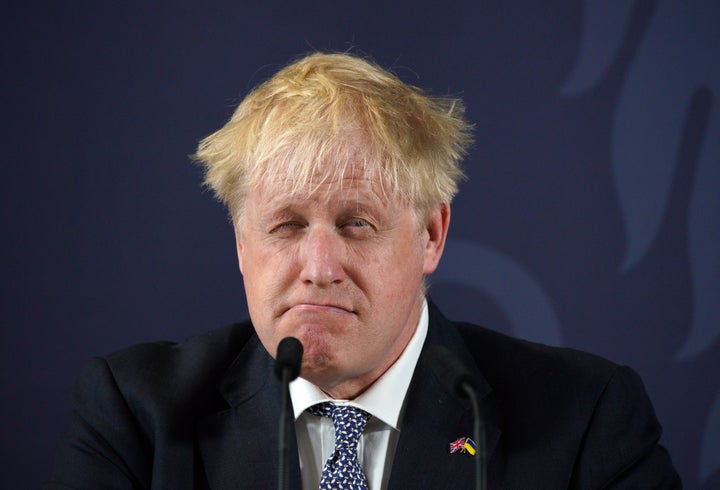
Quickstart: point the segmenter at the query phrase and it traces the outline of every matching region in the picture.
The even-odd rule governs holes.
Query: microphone
[[[424,360],[448,390],[460,399],[469,399],[472,405],[474,418],[474,438],[477,445],[477,455],[475,463],[476,475],[476,490],[486,490],[486,441],[484,421],[480,413],[478,393],[475,384],[475,379],[467,368],[446,348],[438,345],[431,345],[424,352]]]
[[[293,337],[286,337],[280,341],[278,345],[275,362],[274,369],[275,374],[278,379],[282,381],[284,370],[289,370],[289,376],[288,383],[298,377],[300,370],[303,352],[303,346],[299,340]]]
[[[303,347],[300,341],[293,337],[285,337],[278,345],[274,367],[274,373],[281,383],[281,409],[279,423],[279,451],[278,474],[278,490],[284,490],[288,489],[288,471],[287,462],[289,458],[290,446],[288,438],[288,427],[293,418],[289,401],[289,383],[299,376],[303,352]]]

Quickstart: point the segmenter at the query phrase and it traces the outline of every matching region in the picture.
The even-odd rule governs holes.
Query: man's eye
[[[367,227],[371,226],[366,220],[360,219],[354,219],[349,221],[347,225],[349,226],[356,227]]]
[[[372,224],[368,221],[364,219],[358,218],[354,218],[345,222],[340,228],[346,233],[350,234],[350,236],[365,236],[369,232],[371,232],[374,228]]]
[[[302,224],[295,222],[286,222],[278,224],[271,229],[271,233],[288,233],[302,228]]]

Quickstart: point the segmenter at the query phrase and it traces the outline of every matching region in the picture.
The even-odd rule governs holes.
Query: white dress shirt
[[[316,386],[301,377],[291,382],[289,388],[293,405],[303,489],[314,490],[318,488],[323,466],[335,448],[334,426],[331,419],[312,415],[304,410],[315,404],[330,401],[337,405],[350,405],[363,409],[371,415],[359,443],[358,452],[359,462],[366,476],[369,490],[379,490],[387,488],[395,451],[400,432],[406,394],[427,334],[428,324],[428,305],[424,300],[421,316],[415,333],[398,359],[381,377],[359,396],[352,400],[337,400],[331,398]]]

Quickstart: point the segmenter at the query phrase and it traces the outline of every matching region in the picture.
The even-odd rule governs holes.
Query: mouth
[[[349,306],[335,303],[313,302],[298,302],[288,307],[284,313],[292,312],[314,314],[338,314],[342,315],[347,314],[357,315],[356,311]]]

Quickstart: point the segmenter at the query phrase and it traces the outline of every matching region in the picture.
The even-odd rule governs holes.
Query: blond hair
[[[432,207],[452,200],[458,189],[458,182],[463,176],[459,163],[471,142],[470,126],[464,118],[464,107],[460,99],[431,97],[369,61],[347,54],[314,53],[299,60],[283,69],[249,93],[223,127],[200,142],[195,158],[205,167],[205,182],[228,208],[235,222],[241,219],[245,199],[250,188],[266,179],[290,182],[294,192],[308,192],[308,185],[344,176],[348,169],[360,165],[365,175],[379,177],[385,191],[399,196],[411,204],[420,216],[427,214]]]

